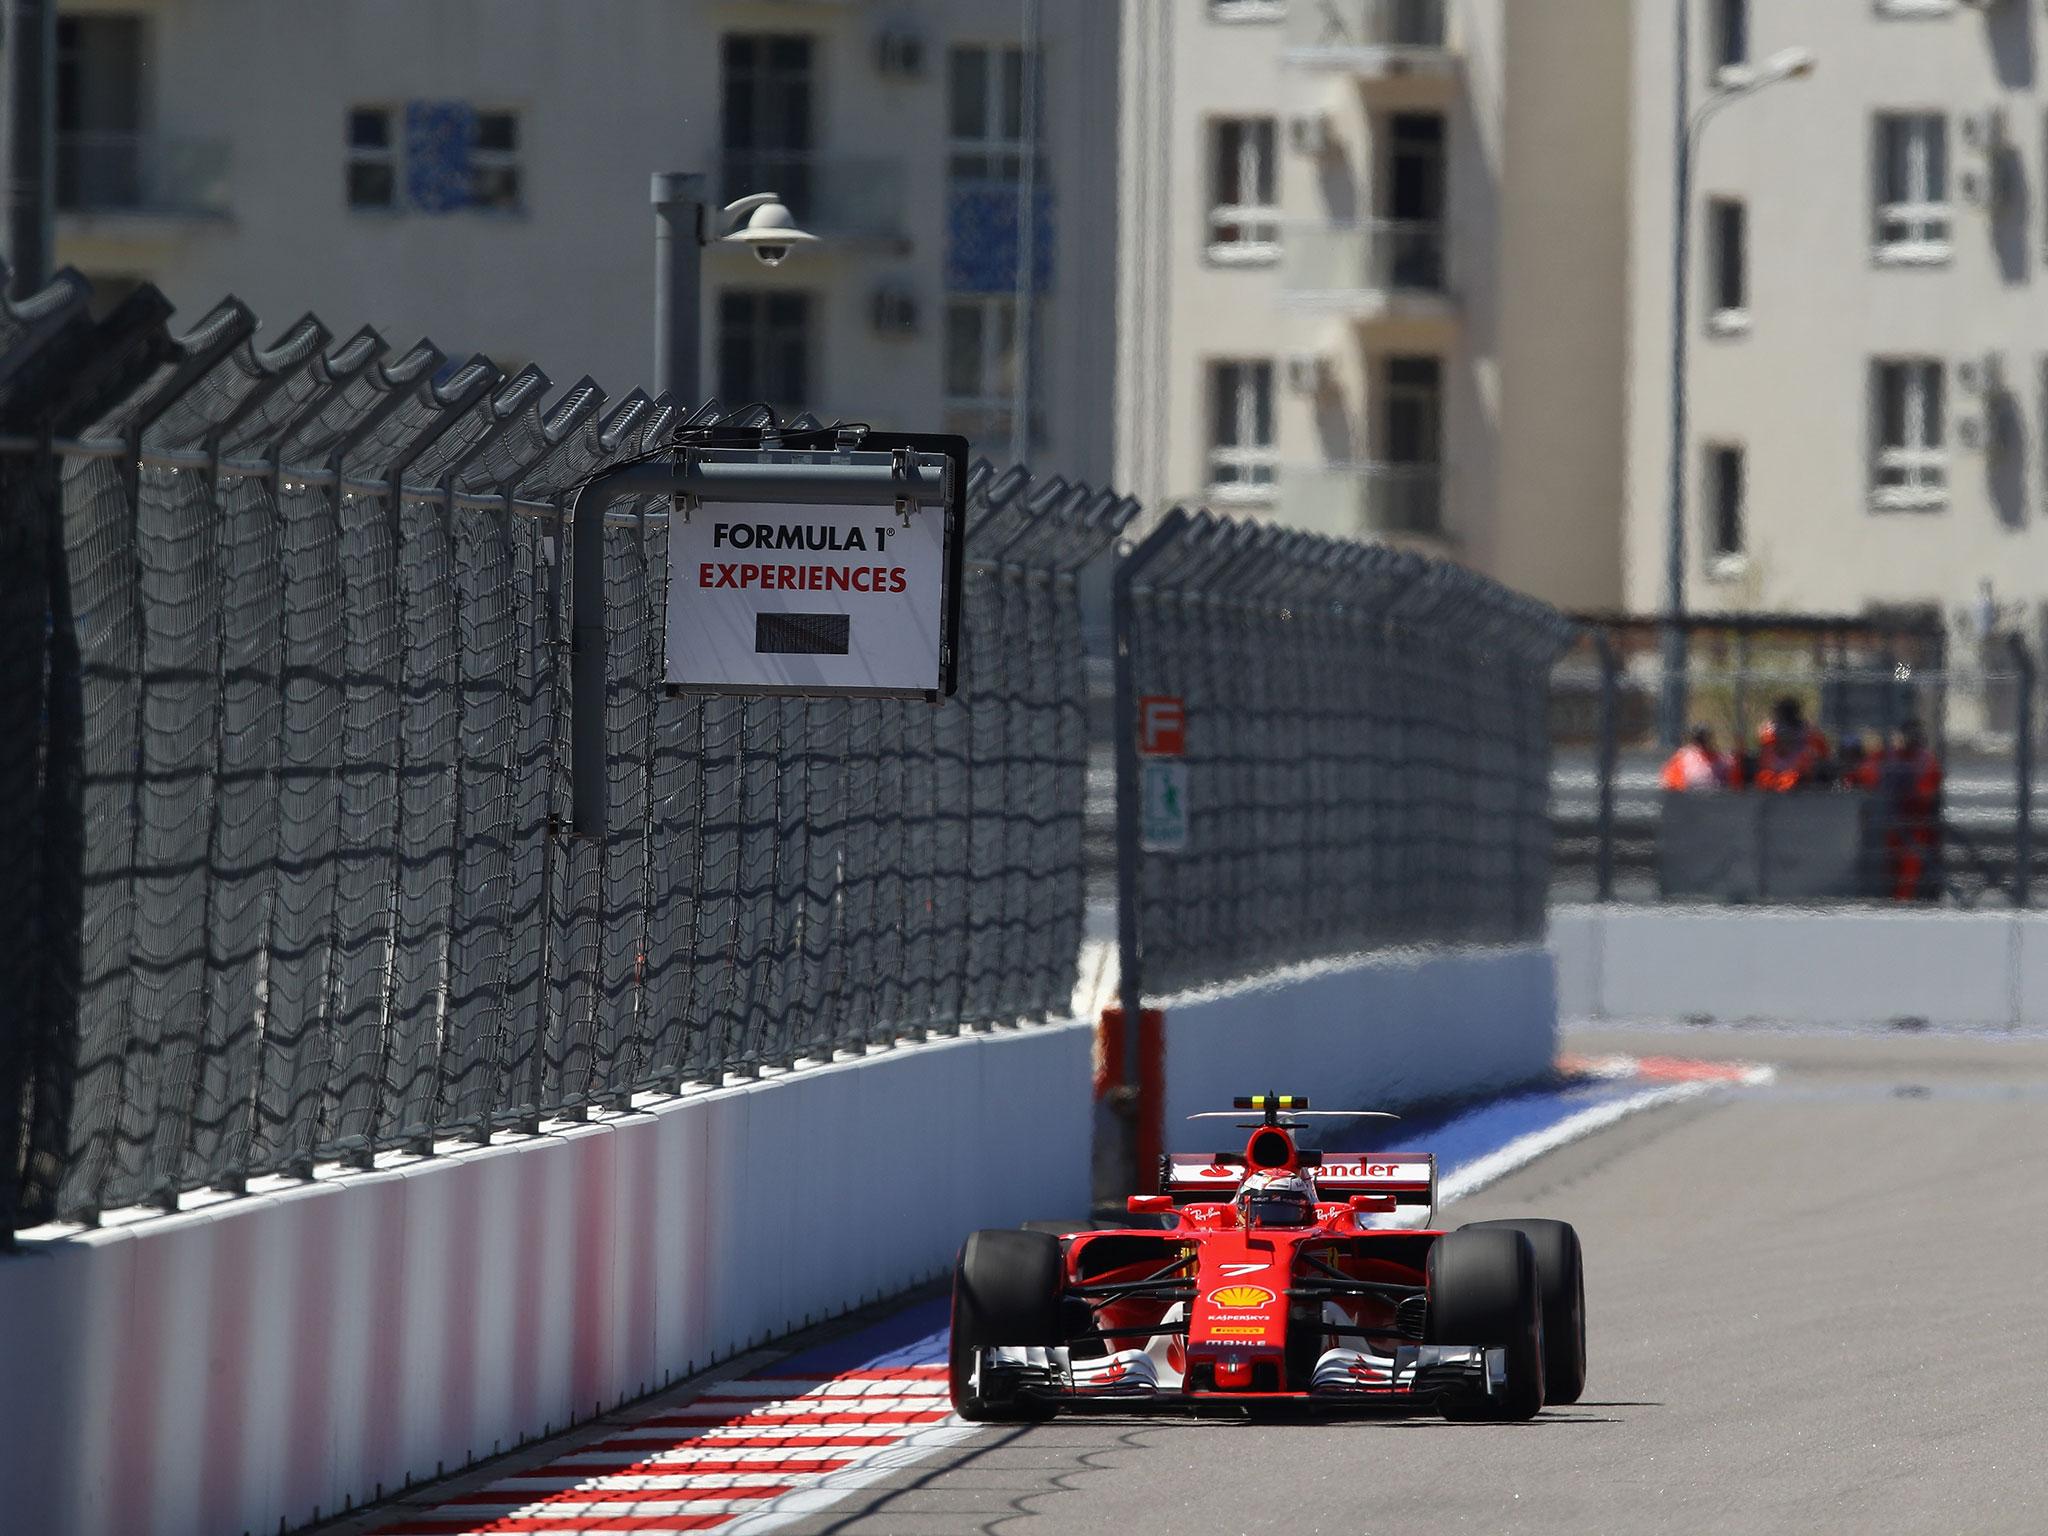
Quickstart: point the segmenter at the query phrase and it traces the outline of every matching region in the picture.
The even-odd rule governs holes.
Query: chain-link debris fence
[[[1361,545],[1251,522],[1173,511],[1118,570],[1117,622],[1126,778],[1125,865],[1136,878],[1136,934],[1144,995],[1160,996],[1283,964],[1407,944],[1520,942],[1543,933],[1549,875],[1547,680],[1573,629],[1556,611],[1461,568],[1381,545]]]
[[[2040,775],[2036,743],[2043,702],[2039,664],[2023,635],[2007,629],[1958,639],[1938,615],[1904,618],[1762,614],[1687,620],[1687,666],[1679,681],[1688,740],[1673,747],[1659,739],[1665,676],[1661,630],[1654,619],[1588,619],[1580,642],[1560,662],[1553,681],[1555,899],[1793,903],[1885,902],[2000,907],[2030,904],[2036,850],[2048,834],[2048,783]]]
[[[162,298],[146,287],[98,324],[71,277],[0,318],[0,661],[8,671],[0,792],[10,863],[0,964],[0,1169],[17,1225],[103,1210],[463,1136],[895,1039],[1066,1012],[1081,938],[1086,696],[1076,572],[1111,549],[1136,507],[1105,491],[976,465],[970,480],[960,695],[947,704],[674,696],[661,685],[667,502],[615,506],[605,537],[611,818],[603,841],[568,837],[569,502],[597,468],[711,424],[772,428],[772,417],[601,392],[588,378],[559,393],[532,367],[508,378],[482,357],[455,366],[426,344],[398,354],[369,330],[340,342],[310,316],[262,347],[252,314],[231,300],[173,340]]]

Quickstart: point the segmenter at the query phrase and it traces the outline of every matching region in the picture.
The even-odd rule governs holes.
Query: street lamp
[[[1802,47],[1786,48],[1753,67],[1731,66],[1719,71],[1716,88],[1695,112],[1689,110],[1690,48],[1690,5],[1681,0],[1678,11],[1672,336],[1670,390],[1671,422],[1667,516],[1667,585],[1659,727],[1664,745],[1674,749],[1685,736],[1687,704],[1685,617],[1687,406],[1686,394],[1689,327],[1691,196],[1693,160],[1704,125],[1728,105],[1777,83],[1811,74],[1818,61],[1813,51]]]
[[[778,266],[796,246],[818,238],[800,228],[775,192],[739,197],[707,220],[706,177],[693,173],[656,173],[652,178],[650,194],[656,215],[656,263],[654,393],[668,395],[687,411],[700,402],[701,250],[714,240],[747,247],[764,266]]]

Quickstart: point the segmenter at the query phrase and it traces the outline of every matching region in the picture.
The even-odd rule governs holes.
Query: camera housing
[[[786,260],[796,245],[815,241],[816,237],[798,228],[790,211],[772,192],[741,199],[725,208],[726,217],[739,222],[739,227],[724,237],[725,242],[747,246],[763,266],[773,268]]]

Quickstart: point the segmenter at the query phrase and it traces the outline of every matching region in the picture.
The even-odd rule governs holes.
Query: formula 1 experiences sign
[[[945,510],[936,504],[901,514],[891,507],[707,502],[670,522],[671,577],[667,638],[667,681],[680,687],[738,692],[930,692],[940,686],[944,642]]]

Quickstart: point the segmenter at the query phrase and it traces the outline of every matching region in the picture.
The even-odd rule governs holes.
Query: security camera
[[[796,244],[816,241],[816,237],[798,228],[792,215],[776,194],[766,193],[738,199],[723,210],[729,228],[736,224],[740,226],[722,238],[726,242],[748,246],[762,266],[775,267],[787,258]]]

